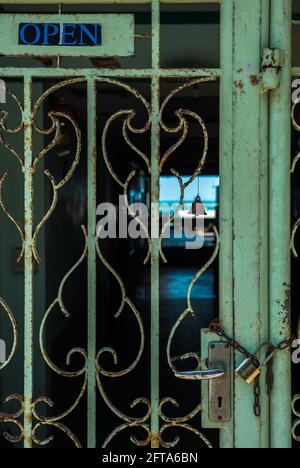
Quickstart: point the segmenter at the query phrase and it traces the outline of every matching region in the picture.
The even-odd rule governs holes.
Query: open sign
[[[52,57],[58,55],[62,57],[128,57],[134,55],[135,36],[134,23],[134,15],[125,13],[79,14],[4,14],[0,15],[3,26],[0,30],[0,43],[5,45],[5,55],[9,56]]]
[[[101,24],[93,24],[47,23],[21,23],[19,26],[19,45],[38,46],[98,46],[102,44],[101,29]]]

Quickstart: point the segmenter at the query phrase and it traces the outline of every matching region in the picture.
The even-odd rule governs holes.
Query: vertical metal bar
[[[220,304],[219,309],[220,320],[229,335],[233,337],[233,273],[232,269],[233,261],[233,248],[232,244],[233,238],[233,228],[232,195],[233,191],[232,182],[232,171],[233,129],[232,106],[233,90],[232,86],[233,78],[233,0],[223,0],[221,7],[221,17],[220,21],[221,35],[221,66],[222,72],[220,84],[220,217],[219,221],[220,229],[220,237],[221,241],[220,248],[219,301]],[[234,437],[233,422],[226,426],[220,433],[220,448],[232,448],[234,445]],[[234,409],[233,403],[231,408]]]
[[[266,244],[268,239],[263,236],[262,221],[267,224],[268,220],[262,220],[262,213],[266,212],[267,199],[262,199],[262,186],[265,182],[265,177],[261,177],[262,140],[265,122],[261,117],[262,106],[261,93],[259,85],[261,54],[261,40],[262,0],[234,0],[234,21],[233,114],[233,216],[234,223],[233,252],[234,284],[234,306],[235,338],[253,353],[261,342],[261,338],[266,332],[262,318],[268,312],[261,309],[261,304],[266,301],[268,291],[263,289],[262,275],[268,275],[266,252]],[[235,448],[261,448],[265,439],[264,433],[268,428],[262,426],[261,418],[254,415],[253,404],[254,406],[253,386],[246,387],[242,379],[235,377]],[[260,401],[263,415],[268,401],[264,392]],[[239,364],[243,356],[236,356]]]
[[[271,94],[270,105],[270,213],[269,219],[270,235],[270,333],[272,342],[276,344],[290,336],[290,211],[290,168],[291,146],[291,124],[290,117],[291,99],[290,95],[291,83],[291,30],[292,4],[291,0],[271,0],[271,47],[278,48],[282,50],[282,68],[280,74],[280,88]],[[277,354],[274,364],[275,383],[271,398],[271,448],[290,448],[291,444],[291,360],[289,350]]]
[[[269,285],[268,258],[269,254],[268,231],[268,221],[269,207],[268,200],[269,178],[268,170],[269,154],[269,127],[268,123],[269,115],[269,94],[266,93],[261,96],[260,107],[260,141],[261,149],[259,174],[260,182],[260,236],[261,240],[260,265],[260,320],[261,324],[260,337],[260,343],[268,342],[269,338],[269,293],[268,295]],[[267,394],[265,384],[267,368],[262,370],[261,381],[261,448],[269,448],[270,442],[270,412],[269,397]],[[270,0],[262,0],[261,13],[261,57],[262,55],[262,50],[269,47],[270,29]],[[264,359],[265,353],[259,358]]]
[[[87,286],[88,292],[88,384],[88,392],[87,423],[88,448],[96,448],[96,371],[95,367],[96,351],[96,255],[95,245],[96,225],[96,212],[97,180],[96,182],[97,171],[96,130],[97,114],[96,81],[92,78],[88,78],[87,85],[87,102],[88,144],[87,177],[88,203],[88,227],[87,231],[88,239],[88,282]]]
[[[160,183],[159,165],[160,149],[160,78],[153,75],[151,84],[152,121],[151,134],[151,201],[153,209],[151,232],[152,241],[151,262],[151,405],[152,409],[151,418],[151,432],[152,436],[151,441],[152,448],[159,448],[159,443],[159,376],[160,358],[159,360],[160,338],[159,291],[159,263],[160,259],[159,246],[159,213],[157,208],[159,203]],[[152,0],[152,67],[153,71],[158,70],[160,63],[160,7],[159,0]]]
[[[25,266],[24,277],[25,286],[24,287],[24,302],[25,306],[24,317],[24,447],[29,449],[32,445],[31,435],[32,433],[32,413],[31,409],[33,394],[33,299],[33,279],[34,275],[33,262],[33,182],[32,163],[33,151],[32,128],[32,80],[29,72],[24,75],[24,204],[25,246],[24,262]]]

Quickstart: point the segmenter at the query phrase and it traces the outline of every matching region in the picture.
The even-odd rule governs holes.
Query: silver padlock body
[[[260,374],[260,370],[259,366],[255,365],[250,358],[246,358],[236,370],[237,375],[239,375],[245,382],[249,384],[250,383]]]

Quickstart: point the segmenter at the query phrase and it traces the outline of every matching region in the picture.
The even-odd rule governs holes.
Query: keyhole
[[[222,397],[218,397],[218,408],[221,409],[222,409],[223,399]]]

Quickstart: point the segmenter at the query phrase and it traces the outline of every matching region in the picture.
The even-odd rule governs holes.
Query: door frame
[[[247,3],[242,0],[223,0],[221,7],[221,70],[221,179],[221,209],[220,230],[221,240],[220,263],[220,319],[227,331],[253,353],[262,343],[270,341],[276,345],[291,336],[290,306],[290,175],[291,135],[291,50],[292,0],[256,0]],[[255,417],[253,411],[253,387],[247,387],[239,378],[235,377],[233,393],[233,423],[221,431],[221,448],[291,448],[291,363],[290,350],[276,354],[274,361],[274,388],[269,400],[264,383],[265,373],[261,379],[261,418]],[[263,94],[261,85],[262,67],[262,53],[264,48],[276,48],[281,50],[282,58],[279,88]],[[242,356],[236,355],[234,368],[241,362]],[[227,129],[232,124],[232,136]]]
[[[270,314],[270,339],[275,345],[291,336],[291,189],[291,90],[292,68],[292,0],[271,0],[270,42],[272,47],[282,50],[280,78],[280,85],[278,89],[272,92],[270,96],[269,141],[270,150],[269,175],[269,265],[270,279],[269,292]],[[292,443],[290,435],[292,431],[291,404],[291,358],[290,349],[277,354],[274,363],[274,369],[275,381],[270,403],[271,423],[271,433],[270,444],[271,448],[290,448]]]
[[[221,243],[220,258],[220,320],[227,332],[239,341],[248,349],[254,351],[263,342],[271,340],[275,345],[290,336],[290,135],[291,28],[292,0],[219,0],[221,7],[221,63],[220,94],[221,116],[220,120],[221,142],[220,172],[222,180],[220,226]],[[255,417],[253,411],[253,390],[235,377],[233,386],[233,421],[221,430],[221,447],[226,448],[266,447],[287,448],[291,446],[291,363],[289,350],[277,354],[274,361],[275,384],[270,400],[263,385],[261,398],[262,414],[260,418]],[[154,332],[159,329],[158,294],[159,244],[154,242],[152,266],[152,350],[156,350],[152,358],[152,429],[159,433],[159,378],[157,364],[159,353],[158,335]],[[260,83],[262,50],[268,46],[282,50],[282,59],[279,89],[262,95]],[[156,139],[159,123],[157,117],[159,113],[158,76],[153,76],[152,81],[154,99],[152,103],[155,117],[152,128],[152,152],[155,156],[160,151]],[[155,49],[159,44],[159,0],[153,0],[153,68],[159,68],[159,58]],[[31,414],[32,378],[30,373],[25,390],[25,421],[29,421]],[[44,0],[17,1],[3,0],[2,4],[57,4],[57,0]],[[32,360],[32,353],[29,349],[32,341],[32,310],[29,310],[27,349],[29,364]],[[94,362],[89,361],[89,385],[91,389],[94,384]],[[29,256],[26,277],[33,279],[32,255]],[[152,190],[155,195],[152,201],[156,203],[158,182],[157,177],[153,182]],[[124,4],[151,3],[151,0],[125,0]],[[89,3],[115,4],[115,0],[89,0]],[[180,3],[211,3],[206,0],[180,0]],[[92,416],[95,404],[93,391],[90,401],[90,413]],[[32,282],[28,282],[27,300],[32,295]],[[83,3],[76,0],[65,0],[60,3]],[[27,211],[31,213],[30,198],[26,201]],[[178,0],[162,0],[161,3],[177,3]],[[28,435],[32,426],[27,422],[25,428]],[[32,234],[32,226],[27,226],[29,239]],[[30,87],[29,78],[25,77],[28,91]],[[235,356],[235,366],[242,357]],[[90,433],[91,446],[96,442]],[[30,164],[26,169],[30,179]],[[152,157],[153,165],[157,164],[157,159]],[[89,265],[92,272],[94,258]],[[30,108],[25,115],[29,120]],[[93,320],[89,327],[94,331]],[[29,128],[27,136],[31,139]],[[29,163],[32,157],[28,154]],[[26,445],[30,446],[29,438]]]

